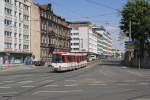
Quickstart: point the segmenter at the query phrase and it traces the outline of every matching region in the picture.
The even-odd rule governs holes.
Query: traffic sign
[[[135,45],[126,45],[125,48],[128,49],[136,49],[138,47]]]
[[[125,45],[128,45],[135,44],[135,41],[125,41]]]

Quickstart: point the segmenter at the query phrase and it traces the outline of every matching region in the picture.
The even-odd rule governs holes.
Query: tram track
[[[26,93],[31,93],[36,90],[38,90],[38,89],[47,85],[62,81],[66,79],[71,79],[77,76],[79,76],[83,74],[89,72],[87,71],[91,71],[91,69],[92,68],[93,70],[94,68],[95,67],[91,67],[91,68],[85,68],[87,69],[83,68],[75,71],[66,72],[67,73],[62,73],[58,74],[58,73],[53,75],[52,77],[52,74],[46,76],[44,77],[48,77],[44,79],[36,82],[37,83],[42,83],[44,81],[51,79],[55,79],[55,80],[50,82],[46,82],[37,86],[34,87],[21,92],[17,93],[13,95],[4,95],[1,97],[9,97],[13,98],[16,97],[21,96]],[[7,99],[10,100],[14,100],[12,99]],[[73,74],[69,75],[71,73],[70,72]],[[58,78],[59,76],[59,80]],[[16,81],[15,83],[17,83]]]

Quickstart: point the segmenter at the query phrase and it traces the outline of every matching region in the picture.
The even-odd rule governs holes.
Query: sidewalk
[[[38,68],[36,66],[32,65],[16,64],[9,64],[5,65],[0,65],[0,72],[14,71],[25,70],[33,69]]]

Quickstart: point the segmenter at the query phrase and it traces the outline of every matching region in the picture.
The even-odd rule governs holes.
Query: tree
[[[129,36],[129,24],[131,20],[132,31],[131,32],[133,41],[135,39],[139,40],[139,38],[143,37],[145,33],[150,34],[150,5],[148,1],[144,0],[129,0],[125,5],[122,10],[121,12],[122,18],[120,23],[120,27],[123,32],[128,36]]]

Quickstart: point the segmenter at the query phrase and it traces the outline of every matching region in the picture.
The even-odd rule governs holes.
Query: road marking
[[[75,82],[77,80],[66,80],[64,81],[71,82]]]
[[[93,82],[93,84],[104,84],[104,82],[100,81],[97,81]]]
[[[66,93],[77,92],[81,92],[83,90],[66,90],[62,91],[38,91],[34,93],[33,94],[33,95],[41,93]]]
[[[22,81],[17,83],[22,84],[31,83],[35,81],[33,81]]]
[[[108,84],[89,84],[87,85],[96,86],[106,86]]]
[[[13,81],[4,81],[2,82],[8,83],[15,82]]]
[[[78,86],[78,84],[71,84],[69,85],[65,85],[63,86],[70,87]]]
[[[128,85],[130,84],[124,83],[119,83],[116,85]]]
[[[22,86],[20,87],[29,88],[34,88],[36,86]]]
[[[127,67],[120,67],[123,69],[127,69]]]
[[[58,87],[58,85],[47,85],[44,87]]]
[[[6,94],[17,94],[19,92],[9,92],[5,93],[0,93],[1,95]]]
[[[0,89],[7,89],[12,87],[0,87]]]
[[[143,82],[139,83],[139,85],[149,85],[149,83],[147,82]]]
[[[136,82],[136,80],[127,80],[124,82]]]

